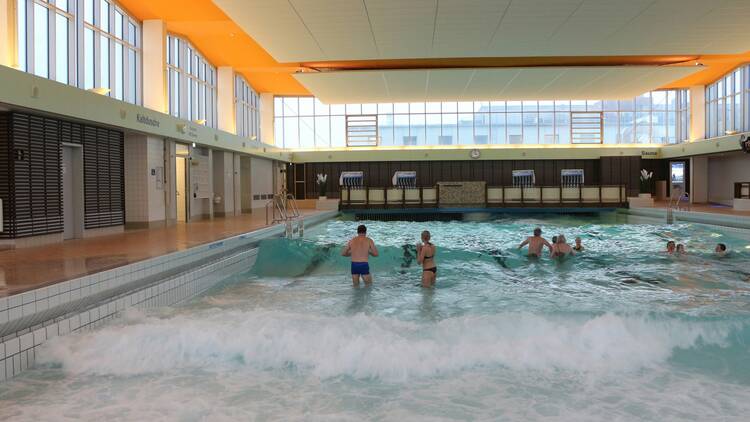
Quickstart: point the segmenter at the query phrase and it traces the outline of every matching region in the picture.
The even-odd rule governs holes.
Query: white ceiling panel
[[[486,69],[454,69],[359,71],[304,73],[295,74],[295,78],[324,103],[368,103],[455,100],[461,101],[484,100],[544,100],[567,99],[629,99],[701,70],[701,67],[647,66],[621,66],[617,67],[549,67]]]
[[[280,62],[300,62],[342,60],[463,57],[497,57],[735,54],[750,51],[750,40],[746,30],[750,17],[750,0],[399,0],[213,0],[238,24]]]

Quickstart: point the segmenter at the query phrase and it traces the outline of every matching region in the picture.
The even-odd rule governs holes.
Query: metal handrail
[[[275,194],[272,199],[267,202],[265,206],[266,212],[266,224],[275,224],[294,220],[300,218],[300,212],[293,195],[288,193],[282,193],[280,194]]]

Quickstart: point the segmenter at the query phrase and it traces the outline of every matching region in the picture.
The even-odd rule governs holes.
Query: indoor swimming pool
[[[509,216],[481,222],[384,222],[335,219],[306,230],[304,239],[264,239],[255,266],[180,306],[144,311],[126,311],[120,319],[94,330],[50,339],[36,355],[36,367],[0,385],[0,420],[418,420],[730,420],[746,420],[750,407],[750,244],[747,233],[697,224],[627,223],[614,213],[588,216]],[[380,257],[372,258],[373,287],[352,288],[348,261],[338,253],[362,222],[380,249]],[[539,225],[547,239],[563,233],[570,242],[580,235],[587,250],[562,262],[527,258],[516,246]],[[434,289],[422,289],[413,245],[426,228],[437,246],[438,283]],[[674,257],[663,253],[667,239],[686,245],[688,254]],[[731,252],[721,259],[712,254],[717,242],[725,243]]]

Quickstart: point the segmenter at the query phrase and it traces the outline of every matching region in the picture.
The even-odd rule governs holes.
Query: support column
[[[690,203],[708,203],[708,185],[709,181],[708,160],[708,156],[696,156],[690,158]]]
[[[125,137],[124,148],[125,203],[126,227],[131,228],[148,228],[165,226],[167,213],[165,191],[167,187],[165,175],[166,174],[164,155],[165,149],[163,140],[157,137],[142,135],[129,135]]]
[[[218,129],[229,133],[236,134],[236,118],[235,107],[234,84],[234,72],[232,67],[219,67],[217,70],[217,101]]]
[[[167,83],[166,72],[166,26],[163,20],[144,20],[142,25],[143,55],[142,53],[143,75],[142,82],[143,90],[143,105],[147,108],[164,113],[168,113]]]
[[[218,202],[214,204],[214,217],[233,216],[235,207],[234,202],[235,197],[234,188],[234,162],[233,153],[224,151],[219,151],[215,150],[213,153],[213,166],[212,170],[213,174],[213,182],[214,196]]]
[[[260,96],[260,121],[261,129],[260,127],[261,141],[267,144],[273,145],[277,145],[275,141],[274,124],[274,96],[270,93],[262,93]]]
[[[18,65],[17,60],[16,29],[16,11],[15,0],[0,0],[0,65],[11,67],[15,67]]]
[[[232,156],[233,180],[234,210],[234,215],[238,216],[242,214],[242,192],[243,186],[241,182],[241,171],[240,154],[234,153]]]
[[[705,86],[701,85],[689,87],[690,97],[690,139],[691,142],[705,138]]]

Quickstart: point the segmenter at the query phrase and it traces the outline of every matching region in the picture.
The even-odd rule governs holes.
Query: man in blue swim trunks
[[[365,284],[369,285],[373,281],[369,269],[368,259],[371,254],[374,258],[378,256],[378,251],[372,239],[366,236],[366,227],[360,224],[357,229],[357,236],[350,240],[342,251],[340,255],[351,257],[351,270],[353,285],[358,288],[360,281],[360,275],[364,280]]]

